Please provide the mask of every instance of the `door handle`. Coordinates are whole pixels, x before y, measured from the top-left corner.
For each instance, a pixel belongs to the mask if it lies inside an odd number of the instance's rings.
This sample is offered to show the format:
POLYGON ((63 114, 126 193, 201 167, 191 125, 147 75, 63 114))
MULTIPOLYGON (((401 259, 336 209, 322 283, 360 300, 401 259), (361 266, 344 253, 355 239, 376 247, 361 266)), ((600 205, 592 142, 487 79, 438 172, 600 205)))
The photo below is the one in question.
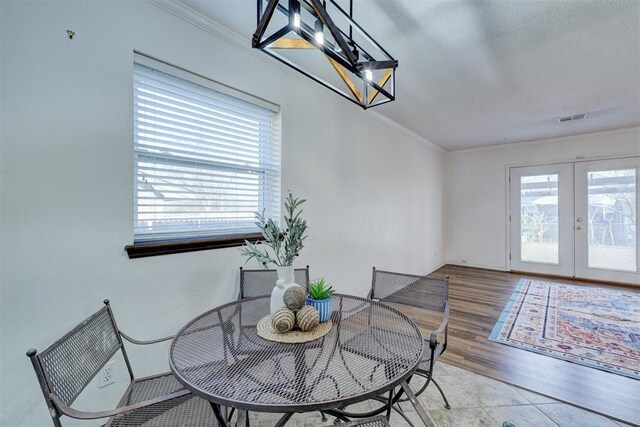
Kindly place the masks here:
POLYGON ((576 225, 576 230, 581 230, 584 228, 582 226, 578 225, 577 227, 576 225))
POLYGON ((584 220, 580 217, 579 217, 577 218, 576 219, 577 222, 581 222, 584 220))

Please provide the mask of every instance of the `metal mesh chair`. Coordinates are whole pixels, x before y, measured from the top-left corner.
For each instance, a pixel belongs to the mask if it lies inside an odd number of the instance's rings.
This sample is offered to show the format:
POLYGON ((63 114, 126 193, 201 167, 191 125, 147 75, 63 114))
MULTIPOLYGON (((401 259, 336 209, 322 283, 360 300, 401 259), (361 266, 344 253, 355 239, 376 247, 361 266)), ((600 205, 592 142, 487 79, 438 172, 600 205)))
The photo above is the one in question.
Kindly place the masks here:
MULTIPOLYGON (((270 296, 278 278, 276 270, 247 270, 240 267, 240 289, 238 299, 255 297, 270 296)), ((294 277, 295 283, 306 289, 309 283, 309 265, 306 268, 294 269, 294 277)))
POLYGON ((449 314, 448 293, 449 277, 447 276, 442 279, 436 278, 377 270, 374 266, 372 280, 372 287, 369 295, 371 299, 381 300, 381 301, 408 305, 432 311, 443 313, 443 318, 438 328, 430 334, 429 340, 425 340, 425 348, 419 365, 416 374, 423 377, 428 381, 417 391, 416 396, 421 394, 432 381, 437 388, 445 403, 445 408, 450 409, 448 401, 441 387, 433 378, 433 368, 438 358, 443 354, 447 347, 449 314), (443 339, 439 340, 441 334, 443 339))
POLYGON ((62 416, 86 420, 108 418, 105 427, 160 426, 165 427, 183 425, 218 426, 213 410, 207 401, 193 395, 181 386, 171 372, 137 379, 135 378, 124 347, 123 338, 132 343, 141 345, 152 344, 168 340, 174 337, 169 337, 148 341, 138 341, 124 334, 118 329, 108 300, 104 300, 105 306, 85 320, 64 336, 39 354, 36 349, 30 349, 27 354, 33 365, 54 425, 60 427, 62 416), (122 352, 131 381, 119 403, 115 409, 93 412, 82 411, 72 408, 71 405, 103 367, 118 351, 122 352))

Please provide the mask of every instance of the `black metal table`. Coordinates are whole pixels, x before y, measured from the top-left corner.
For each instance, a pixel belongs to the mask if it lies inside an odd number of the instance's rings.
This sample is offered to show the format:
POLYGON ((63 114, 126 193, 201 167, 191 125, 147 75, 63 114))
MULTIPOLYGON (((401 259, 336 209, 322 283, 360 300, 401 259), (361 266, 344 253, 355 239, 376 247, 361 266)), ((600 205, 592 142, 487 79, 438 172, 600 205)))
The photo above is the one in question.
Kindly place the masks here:
POLYGON ((248 422, 247 411, 284 413, 281 423, 285 423, 294 412, 321 411, 345 420, 358 414, 349 414, 340 410, 350 404, 389 394, 387 413, 391 410, 395 387, 407 394, 426 424, 430 424, 428 415, 418 403, 407 383, 420 361, 424 343, 422 335, 413 321, 395 309, 381 303, 353 296, 334 294, 331 319, 334 325, 326 336, 311 342, 300 344, 287 344, 268 341, 257 336, 256 326, 259 320, 269 313, 269 297, 249 298, 227 304, 206 312, 190 322, 176 334, 170 349, 170 366, 177 379, 188 389, 211 402, 220 425, 227 425, 221 407, 232 407, 239 410, 239 423, 248 422))

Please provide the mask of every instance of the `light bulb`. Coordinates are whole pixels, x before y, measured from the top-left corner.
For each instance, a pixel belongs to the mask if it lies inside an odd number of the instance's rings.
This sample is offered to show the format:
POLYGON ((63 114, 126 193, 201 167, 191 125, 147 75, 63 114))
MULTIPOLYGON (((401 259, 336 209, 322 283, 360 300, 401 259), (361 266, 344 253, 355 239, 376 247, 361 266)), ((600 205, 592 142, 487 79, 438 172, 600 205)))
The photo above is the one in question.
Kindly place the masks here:
POLYGON ((365 77, 367 81, 372 81, 373 79, 373 74, 372 70, 366 69, 364 72, 365 77))
POLYGON ((301 26, 300 4, 298 0, 293 0, 288 3, 290 3, 290 7, 289 11, 291 19, 291 22, 294 28, 300 28, 301 26))
POLYGON ((321 45, 325 42, 324 41, 323 25, 320 19, 319 18, 315 23, 315 32, 314 37, 317 43, 321 45))

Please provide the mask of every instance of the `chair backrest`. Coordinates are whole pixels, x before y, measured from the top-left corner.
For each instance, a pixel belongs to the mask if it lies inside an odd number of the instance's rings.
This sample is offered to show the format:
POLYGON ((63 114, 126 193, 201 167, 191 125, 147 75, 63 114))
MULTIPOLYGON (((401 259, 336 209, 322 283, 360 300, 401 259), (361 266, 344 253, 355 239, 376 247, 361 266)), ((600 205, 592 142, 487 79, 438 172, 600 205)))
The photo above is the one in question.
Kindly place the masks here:
POLYGON ((36 350, 29 350, 27 354, 31 359, 47 403, 53 409, 48 393, 53 393, 65 404, 70 406, 78 396, 111 358, 122 348, 127 367, 130 366, 112 313, 108 304, 108 300, 105 300, 105 306, 89 317, 43 351, 38 354, 36 350))
POLYGON ((442 279, 423 276, 377 270, 374 266, 373 271, 371 294, 371 298, 388 302, 398 303, 436 311, 444 312, 446 303, 448 300, 448 276, 442 279))
MULTIPOLYGON (((253 297, 270 296, 278 278, 276 270, 247 270, 240 267, 240 290, 238 299, 253 297)), ((306 268, 294 269, 294 277, 295 283, 306 289, 309 283, 309 265, 306 268)))

